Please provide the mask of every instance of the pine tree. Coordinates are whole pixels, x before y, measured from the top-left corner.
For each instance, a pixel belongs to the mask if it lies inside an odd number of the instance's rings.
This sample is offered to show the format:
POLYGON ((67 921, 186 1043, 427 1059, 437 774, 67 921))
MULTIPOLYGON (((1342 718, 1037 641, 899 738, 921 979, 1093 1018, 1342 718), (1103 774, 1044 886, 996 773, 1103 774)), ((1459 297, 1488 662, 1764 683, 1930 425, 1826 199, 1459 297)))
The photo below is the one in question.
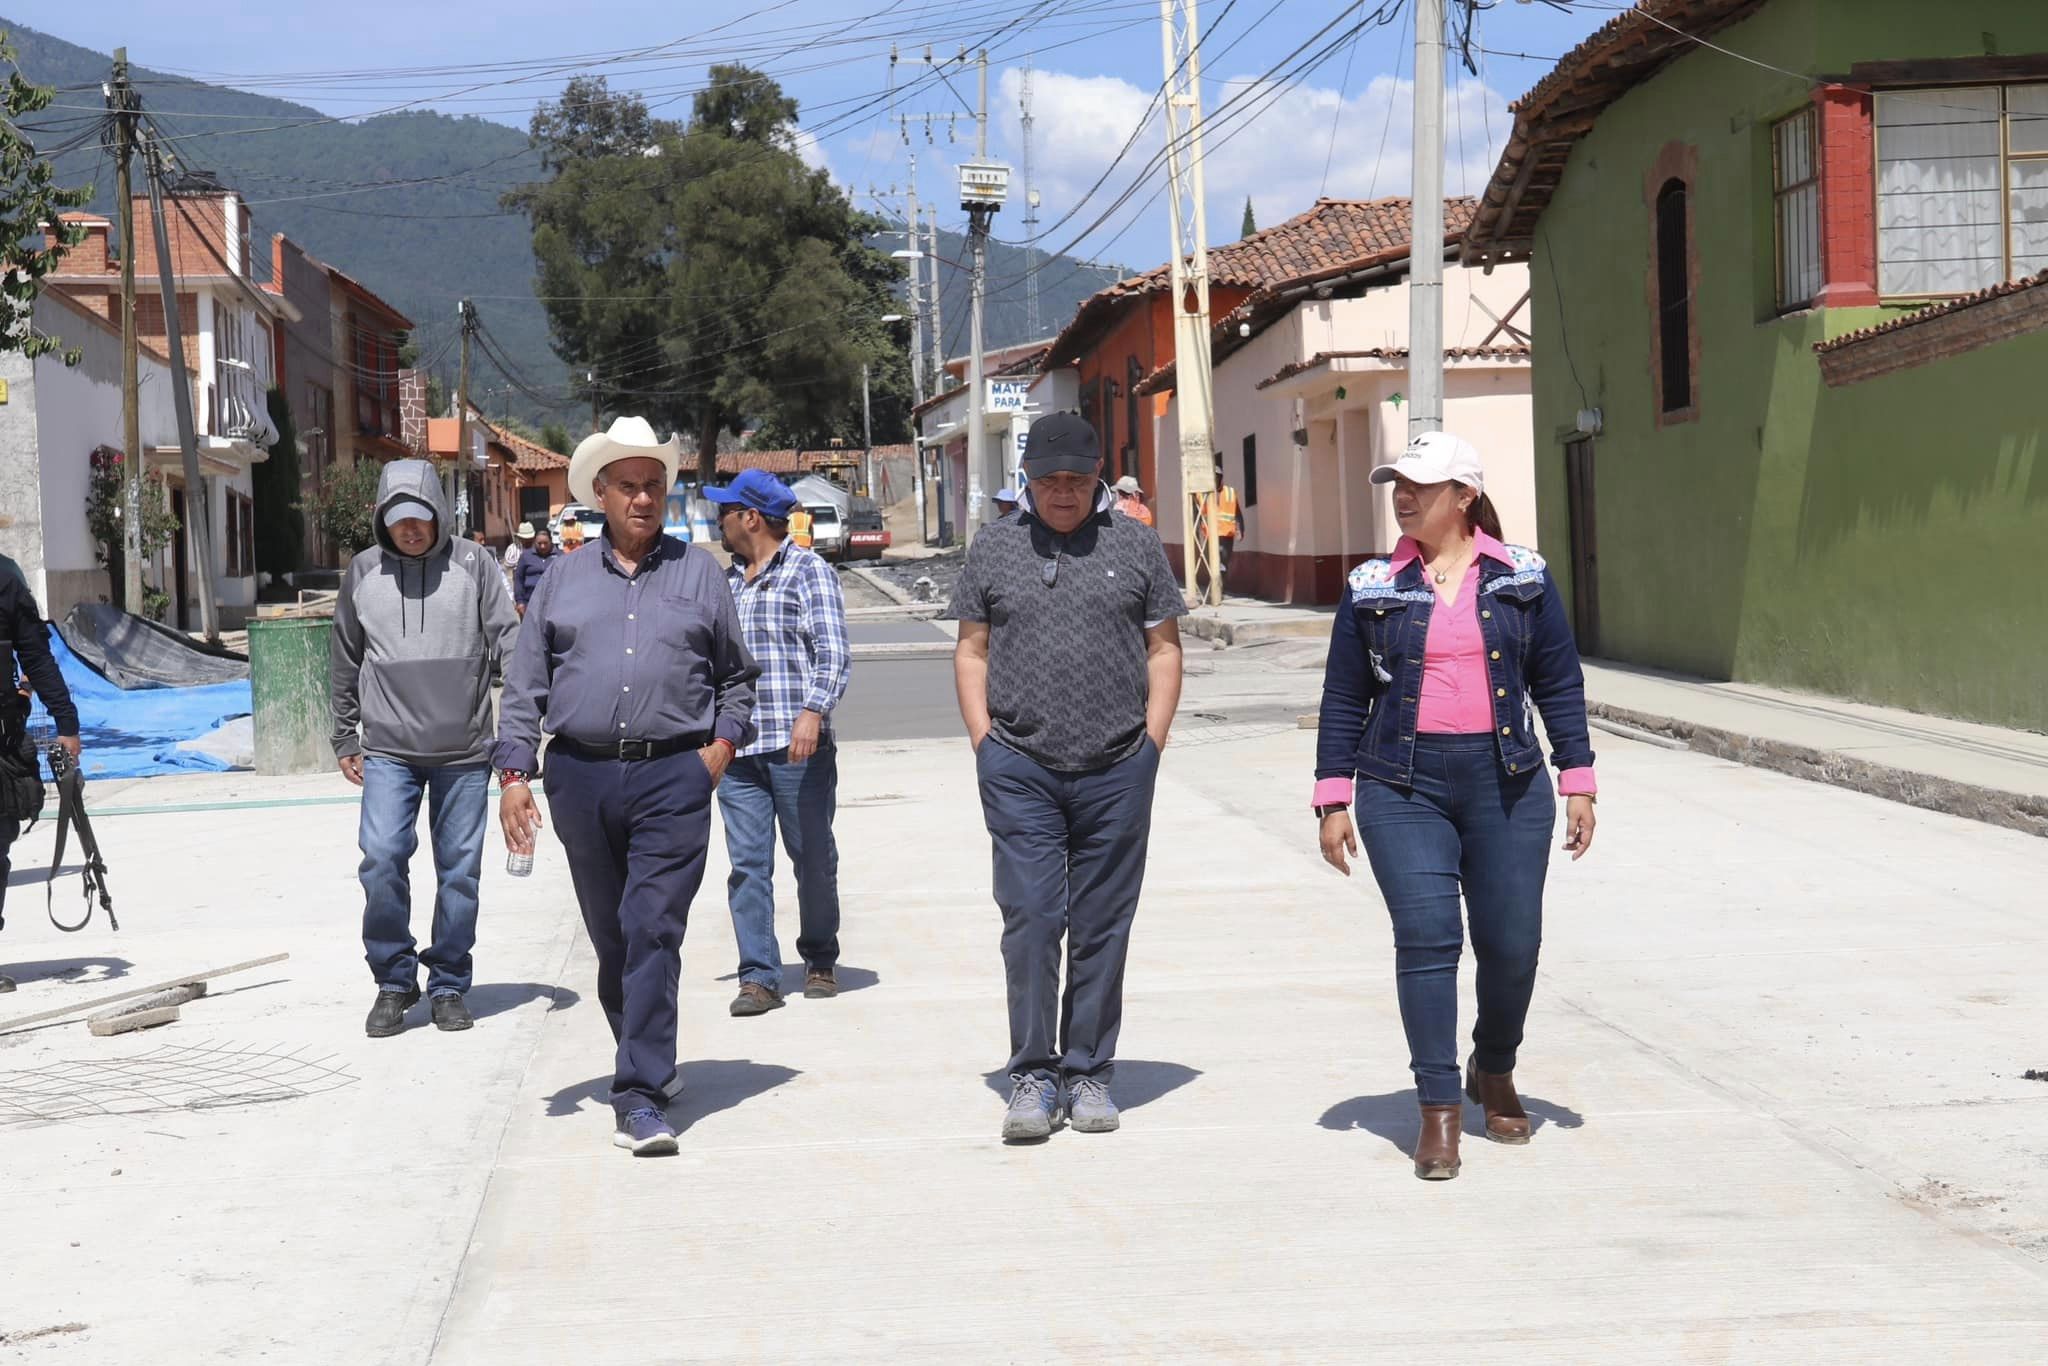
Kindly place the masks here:
POLYGON ((1241 227, 1241 237, 1251 237, 1257 230, 1252 200, 1248 195, 1244 208, 1241 227))
MULTIPOLYGON (((62 348, 61 340, 34 331, 33 316, 41 281, 71 247, 83 240, 83 228, 61 222, 60 213, 91 201, 93 187, 65 188, 55 186, 53 166, 20 130, 21 120, 50 106, 56 90, 27 82, 16 65, 16 52, 0 29, 0 62, 10 67, 0 105, 0 241, 0 325, 0 352, 14 351, 32 359, 62 348)), ((65 353, 66 364, 76 364, 78 352, 65 353)))

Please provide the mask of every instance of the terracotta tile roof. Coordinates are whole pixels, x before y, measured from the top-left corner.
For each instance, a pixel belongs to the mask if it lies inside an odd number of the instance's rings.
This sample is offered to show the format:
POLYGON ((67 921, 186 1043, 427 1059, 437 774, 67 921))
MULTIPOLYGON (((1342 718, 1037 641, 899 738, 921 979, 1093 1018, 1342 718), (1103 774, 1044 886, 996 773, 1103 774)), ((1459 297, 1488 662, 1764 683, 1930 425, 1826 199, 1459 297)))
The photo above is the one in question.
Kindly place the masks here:
POLYGON ((1816 344, 1813 349, 1820 354, 1829 354, 1869 339, 1887 335, 1985 304, 1991 301, 2048 285, 2048 271, 2018 281, 2002 282, 1975 293, 1932 305, 1914 312, 1816 344))
MULTIPOLYGON (((1212 286, 1257 290, 1282 287, 1309 279, 1344 273, 1377 258, 1398 259, 1408 254, 1412 209, 1410 199, 1403 197, 1372 200, 1319 199, 1309 210, 1272 227, 1210 250, 1208 260, 1212 286)), ((1170 263, 1110 285, 1089 298, 1049 348, 1055 363, 1066 363, 1109 321, 1124 302, 1170 288, 1170 263)), ((1476 202, 1467 198, 1446 200, 1447 242, 1458 240, 1471 220, 1476 202)))
POLYGON ((989 372, 990 377, 998 378, 1037 374, 1042 364, 1052 351, 1049 343, 1013 359, 989 372))
POLYGON ((568 457, 487 422, 490 440, 511 452, 513 465, 522 472, 540 472, 567 468, 570 462, 568 457))
POLYGON ((2048 271, 2026 279, 2004 283, 1814 345, 1823 378, 1829 387, 1840 387, 1906 371, 2022 336, 2048 332, 2048 271))
MULTIPOLYGON (((1373 348, 1364 350, 1346 350, 1321 352, 1306 360, 1291 363, 1258 384, 1258 388, 1263 389, 1323 366, 1334 360, 1363 359, 1406 362, 1410 354, 1410 348, 1373 348)), ((1532 357, 1531 348, 1526 345, 1448 348, 1444 354, 1447 362, 1474 360, 1526 361, 1532 357)))
POLYGON ((1677 59, 1699 49, 1697 41, 1746 19, 1767 0, 1640 0, 1567 53, 1547 76, 1511 107, 1516 119, 1501 160, 1483 194, 1464 248, 1466 261, 1518 259, 1528 254, 1538 219, 1558 188, 1573 147, 1609 105, 1677 59))

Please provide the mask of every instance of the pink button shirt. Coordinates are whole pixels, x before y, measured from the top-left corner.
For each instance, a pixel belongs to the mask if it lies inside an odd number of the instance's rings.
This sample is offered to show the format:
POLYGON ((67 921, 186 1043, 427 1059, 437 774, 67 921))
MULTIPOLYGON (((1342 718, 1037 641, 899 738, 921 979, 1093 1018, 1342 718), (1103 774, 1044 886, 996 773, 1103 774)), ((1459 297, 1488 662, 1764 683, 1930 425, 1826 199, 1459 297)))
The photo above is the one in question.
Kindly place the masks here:
MULTIPOLYGON (((1418 732, 1429 734, 1491 734, 1494 729, 1492 686, 1478 614, 1479 568, 1476 558, 1461 584, 1455 604, 1447 604, 1439 597, 1427 632, 1417 724, 1418 732)), ((1312 801, 1315 806, 1350 803, 1354 794, 1352 778, 1328 778, 1317 781, 1312 801)), ((1588 766, 1561 771, 1557 791, 1566 796, 1597 794, 1594 768, 1588 766)), ((1475 532, 1475 552, 1503 563, 1511 562, 1506 548, 1495 538, 1482 531, 1475 532)), ((1402 537, 1391 558, 1391 572, 1396 573, 1422 557, 1413 539, 1402 537)))

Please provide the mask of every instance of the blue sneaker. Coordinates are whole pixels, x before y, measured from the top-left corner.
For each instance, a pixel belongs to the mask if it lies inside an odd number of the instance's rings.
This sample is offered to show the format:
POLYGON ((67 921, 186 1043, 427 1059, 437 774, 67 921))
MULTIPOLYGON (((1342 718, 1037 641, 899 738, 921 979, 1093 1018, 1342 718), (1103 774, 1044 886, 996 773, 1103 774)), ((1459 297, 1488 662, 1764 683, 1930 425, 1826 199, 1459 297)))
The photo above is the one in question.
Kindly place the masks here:
POLYGON ((1058 1095, 1058 1086, 1054 1081, 1032 1075, 1012 1075, 1013 1091, 1002 1128, 1002 1138, 1006 1141, 1029 1141, 1049 1138, 1053 1130, 1054 1116, 1058 1095))
POLYGON ((628 1149, 636 1156, 674 1155, 679 1152, 678 1136, 661 1113, 649 1106, 632 1110, 621 1119, 613 1140, 616 1147, 628 1149))

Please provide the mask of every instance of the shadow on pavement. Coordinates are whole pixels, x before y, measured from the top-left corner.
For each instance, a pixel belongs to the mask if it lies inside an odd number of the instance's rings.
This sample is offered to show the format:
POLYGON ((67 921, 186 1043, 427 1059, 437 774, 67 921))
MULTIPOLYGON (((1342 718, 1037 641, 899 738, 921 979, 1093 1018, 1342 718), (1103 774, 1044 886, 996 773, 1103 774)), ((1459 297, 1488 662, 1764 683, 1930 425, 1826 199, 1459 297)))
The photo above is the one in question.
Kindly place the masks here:
MULTIPOLYGON (((1199 1070, 1181 1064, 1156 1061, 1119 1059, 1115 1064, 1111 1095, 1119 1110, 1135 1109, 1156 1100, 1202 1076, 1199 1070)), ((1007 1101, 1012 1088, 1008 1072, 1000 1070, 985 1074, 985 1083, 991 1091, 1007 1101)))
MULTIPOLYGON (((699 1060, 680 1063, 683 1092, 666 1110, 679 1131, 704 1118, 739 1105, 795 1078, 801 1072, 785 1066, 742 1060, 699 1060)), ((560 1090, 546 1098, 548 1117, 563 1117, 577 1114, 586 1107, 601 1108, 607 1105, 612 1079, 609 1074, 560 1090)))
MULTIPOLYGON (((10 888, 40 885, 48 881, 51 875, 47 867, 15 867, 9 872, 6 885, 10 888)), ((84 871, 84 865, 63 865, 57 869, 56 877, 74 876, 84 871)))
MULTIPOLYGON (((879 984, 879 976, 875 971, 840 965, 834 969, 840 995, 865 989, 879 984)), ((804 984, 805 964, 798 963, 783 963, 781 989, 786 996, 801 996, 804 984)), ((715 979, 721 982, 736 982, 740 974, 736 971, 715 979)))
POLYGON ((478 1021, 514 1010, 536 999, 551 999, 550 1011, 565 1010, 581 1002, 580 994, 566 986, 530 982, 526 983, 492 983, 473 985, 466 998, 473 1015, 478 1021))
MULTIPOLYGON (((1418 1131, 1419 1111, 1415 1093, 1411 1088, 1379 1095, 1355 1097, 1332 1106, 1319 1120, 1321 1127, 1335 1131, 1364 1130, 1381 1137, 1405 1153, 1412 1147, 1418 1131)), ((1585 1119, 1576 1111, 1525 1094, 1520 1098, 1531 1120, 1531 1136, 1550 1125, 1569 1130, 1582 1127, 1585 1119)), ((1466 1102, 1463 1113, 1463 1133, 1469 1137, 1484 1138, 1484 1112, 1480 1106, 1466 1102)))
POLYGON ((133 966, 128 959, 108 956, 84 956, 73 958, 19 962, 11 962, 0 956, 0 972, 23 984, 44 980, 59 980, 74 984, 111 981, 128 976, 133 966))

